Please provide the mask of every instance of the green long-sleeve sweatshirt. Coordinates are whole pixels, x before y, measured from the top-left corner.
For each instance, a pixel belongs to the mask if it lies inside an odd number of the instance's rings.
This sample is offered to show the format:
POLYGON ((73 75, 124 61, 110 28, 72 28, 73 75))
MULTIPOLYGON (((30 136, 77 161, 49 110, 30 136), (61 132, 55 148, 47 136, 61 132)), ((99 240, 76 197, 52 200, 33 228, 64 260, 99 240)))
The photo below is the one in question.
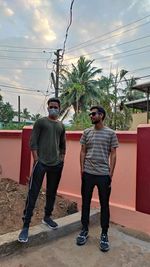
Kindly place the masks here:
POLYGON ((47 116, 37 120, 34 125, 31 136, 30 142, 30 146, 31 150, 37 150, 38 157, 39 161, 49 166, 54 166, 60 163, 61 161, 61 154, 65 154, 66 148, 65 129, 63 124, 59 121, 54 121, 50 120, 47 116))

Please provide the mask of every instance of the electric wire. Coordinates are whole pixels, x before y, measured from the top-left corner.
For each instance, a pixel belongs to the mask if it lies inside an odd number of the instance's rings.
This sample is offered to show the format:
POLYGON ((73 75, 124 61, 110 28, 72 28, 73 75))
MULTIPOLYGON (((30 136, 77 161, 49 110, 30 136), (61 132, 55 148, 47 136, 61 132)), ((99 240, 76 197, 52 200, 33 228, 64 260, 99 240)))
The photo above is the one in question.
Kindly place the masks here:
MULTIPOLYGON (((78 47, 78 49, 80 49, 84 47, 95 44, 96 43, 98 42, 93 42, 92 44, 88 44, 86 43, 91 42, 95 40, 103 37, 107 35, 109 35, 115 32, 131 25, 139 22, 145 19, 150 17, 150 15, 148 15, 142 18, 127 24, 117 28, 117 29, 114 30, 103 34, 94 38, 90 39, 87 41, 81 43, 72 47, 68 48, 69 49, 65 52, 68 53, 68 52, 76 49, 73 49, 78 47), (80 48, 79 47, 79 46, 83 46, 80 48), (83 45, 86 44, 88 45, 83 45)), ((137 26, 122 32, 116 35, 111 36, 111 38, 117 36, 121 34, 137 28, 145 25, 149 23, 150 23, 150 21, 147 22, 139 25, 137 25, 137 26)), ((103 41, 109 39, 110 37, 107 38, 102 40, 103 41)))

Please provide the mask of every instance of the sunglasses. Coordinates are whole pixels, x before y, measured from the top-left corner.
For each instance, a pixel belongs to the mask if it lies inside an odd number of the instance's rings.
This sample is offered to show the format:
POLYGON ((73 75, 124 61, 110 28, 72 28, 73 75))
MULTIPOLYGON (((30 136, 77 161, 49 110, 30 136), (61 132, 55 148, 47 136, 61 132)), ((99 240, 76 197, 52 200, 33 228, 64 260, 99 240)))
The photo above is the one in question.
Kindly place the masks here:
POLYGON ((54 106, 50 106, 49 109, 58 109, 58 107, 54 106))
POLYGON ((100 113, 96 112, 92 112, 88 114, 90 115, 88 116, 94 116, 100 113))

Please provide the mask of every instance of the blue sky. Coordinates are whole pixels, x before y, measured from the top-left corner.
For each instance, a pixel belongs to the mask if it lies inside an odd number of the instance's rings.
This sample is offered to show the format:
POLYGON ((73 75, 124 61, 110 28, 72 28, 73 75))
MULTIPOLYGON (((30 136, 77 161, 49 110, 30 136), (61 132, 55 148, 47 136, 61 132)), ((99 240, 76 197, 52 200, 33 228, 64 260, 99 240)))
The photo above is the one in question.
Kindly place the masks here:
MULTIPOLYGON (((47 89, 50 95, 54 92, 50 85, 50 73, 53 66, 54 52, 57 48, 62 48, 69 19, 69 11, 71 0, 0 0, 0 56, 1 60, 0 67, 0 91, 5 101, 9 101, 17 110, 17 96, 21 95, 21 108, 27 108, 32 113, 40 113, 44 115, 46 111, 45 106, 46 101, 49 96, 45 96, 47 89), (19 89, 19 87, 35 90, 35 92, 19 89), (17 88, 5 87, 5 86, 13 86, 17 88), (36 93, 37 89, 43 93, 36 93), (47 53, 42 53, 44 49, 47 53)), ((115 73, 116 69, 123 68, 133 72, 129 73, 128 78, 132 75, 139 76, 149 75, 150 71, 150 10, 150 0, 128 0, 124 1, 118 0, 91 0, 75 0, 73 8, 73 20, 69 32, 64 59, 64 64, 70 68, 70 64, 77 62, 79 56, 84 55, 89 59, 95 60, 92 66, 101 67, 104 75, 108 75, 110 68, 115 73), (129 50, 133 51, 124 54, 124 52, 129 50), (129 26, 123 27, 129 23, 129 26), (123 53, 118 56, 117 53, 123 53), (138 20, 140 21, 133 23, 138 20)), ((148 80, 142 79, 141 83, 148 80)))

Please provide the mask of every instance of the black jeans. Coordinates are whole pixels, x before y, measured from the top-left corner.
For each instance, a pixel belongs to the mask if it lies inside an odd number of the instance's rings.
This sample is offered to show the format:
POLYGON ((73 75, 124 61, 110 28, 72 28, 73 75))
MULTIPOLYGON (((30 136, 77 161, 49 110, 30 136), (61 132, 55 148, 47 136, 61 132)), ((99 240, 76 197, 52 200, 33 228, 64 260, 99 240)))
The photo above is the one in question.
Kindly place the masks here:
POLYGON ((37 199, 41 188, 45 173, 46 173, 47 180, 46 189, 46 198, 45 213, 45 217, 49 217, 51 214, 53 210, 56 195, 61 176, 62 171, 63 167, 63 162, 62 162, 55 166, 48 166, 43 164, 39 162, 37 162, 34 166, 32 172, 32 174, 30 178, 28 195, 27 198, 24 211, 23 214, 23 218, 24 226, 29 227, 29 226, 35 205, 37 199))
POLYGON ((90 206, 93 190, 96 185, 98 189, 99 199, 101 207, 101 211, 100 220, 102 231, 103 233, 107 233, 109 226, 110 213, 109 208, 109 199, 111 191, 111 179, 109 175, 95 175, 84 172, 82 178, 82 185, 81 189, 82 199, 82 213, 81 220, 83 227, 83 228, 88 230, 89 220, 90 210, 90 206))

